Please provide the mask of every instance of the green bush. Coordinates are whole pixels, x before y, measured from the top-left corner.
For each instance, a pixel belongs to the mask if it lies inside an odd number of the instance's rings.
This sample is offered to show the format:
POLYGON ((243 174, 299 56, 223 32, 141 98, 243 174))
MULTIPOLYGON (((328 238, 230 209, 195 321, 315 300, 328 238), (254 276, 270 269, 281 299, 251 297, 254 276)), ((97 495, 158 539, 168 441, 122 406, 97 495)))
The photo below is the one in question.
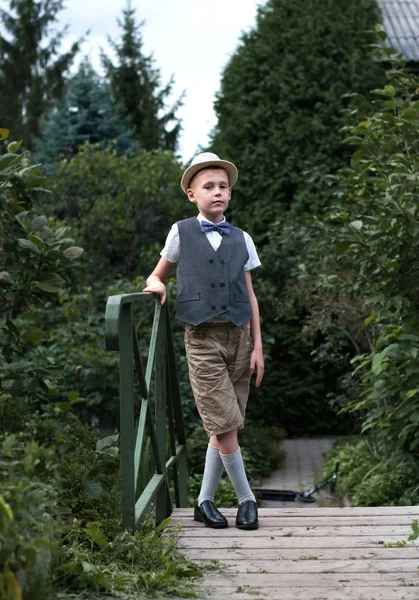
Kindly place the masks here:
POLYGON ((48 566, 51 541, 56 529, 56 525, 53 515, 58 512, 57 489, 54 483, 53 450, 40 445, 34 441, 24 441, 13 434, 1 439, 0 478, 2 482, 0 498, 0 597, 5 600, 20 598, 21 588, 24 588, 24 600, 44 600, 49 592, 49 570, 48 566), (38 465, 42 461, 44 472, 49 473, 44 482, 37 477, 38 465), (52 482, 47 482, 50 477, 52 482))
POLYGON ((347 496, 353 506, 417 505, 419 501, 419 487, 415 462, 411 455, 400 451, 395 451, 389 456, 383 456, 380 448, 376 446, 370 438, 365 437, 337 444, 328 455, 325 461, 325 473, 333 470, 335 462, 339 460, 338 493, 347 496))

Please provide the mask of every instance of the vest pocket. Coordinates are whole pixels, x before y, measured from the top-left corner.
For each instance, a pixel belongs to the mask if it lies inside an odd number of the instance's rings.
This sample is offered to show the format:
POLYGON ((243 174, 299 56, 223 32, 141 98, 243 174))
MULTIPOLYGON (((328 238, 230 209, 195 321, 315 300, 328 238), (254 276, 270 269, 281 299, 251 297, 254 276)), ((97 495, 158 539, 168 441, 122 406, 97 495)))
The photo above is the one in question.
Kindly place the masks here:
POLYGON ((245 294, 234 294, 234 301, 237 303, 249 303, 250 301, 249 296, 245 294))
POLYGON ((180 294, 178 298, 178 303, 190 302, 195 301, 199 301, 200 299, 200 292, 194 293, 196 294, 184 293, 180 294))

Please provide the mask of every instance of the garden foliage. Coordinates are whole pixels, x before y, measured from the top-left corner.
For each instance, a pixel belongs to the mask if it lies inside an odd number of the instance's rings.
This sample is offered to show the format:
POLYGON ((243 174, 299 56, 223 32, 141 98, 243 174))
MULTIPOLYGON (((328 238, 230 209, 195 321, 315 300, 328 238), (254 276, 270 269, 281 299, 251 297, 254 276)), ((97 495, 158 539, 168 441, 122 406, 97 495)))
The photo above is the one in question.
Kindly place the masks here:
MULTIPOLYGON (((19 151, 19 143, 11 142, 0 156, 0 246, 1 250, 0 277, 1 374, 0 379, 0 478, 2 482, 0 493, 0 595, 3 600, 45 600, 68 588, 83 590, 86 585, 99 592, 117 593, 123 591, 126 597, 137 597, 142 590, 154 588, 171 594, 175 588, 184 595, 191 594, 190 585, 180 580, 200 575, 195 567, 175 552, 173 538, 161 541, 149 524, 134 536, 119 533, 120 502, 117 434, 107 435, 98 422, 90 419, 96 413, 91 409, 99 390, 89 404, 79 393, 75 375, 80 369, 71 346, 74 342, 63 326, 57 333, 63 335, 64 352, 57 351, 54 330, 67 311, 71 321, 78 306, 90 295, 81 293, 63 310, 59 309, 66 303, 65 288, 77 287, 82 248, 74 244, 67 227, 57 226, 53 218, 42 215, 35 209, 35 203, 45 196, 44 179, 38 166, 29 164, 27 155, 19 151)), ((103 321, 83 315, 92 327, 91 335, 97 335, 86 350, 80 337, 81 347, 86 351, 85 362, 89 364, 89 350, 94 357, 98 340, 103 341, 103 321)), ((85 336, 78 313, 78 326, 73 329, 85 336)), ((87 382, 95 365, 83 374, 87 382)), ((102 375, 108 364, 104 361, 100 366, 102 375)), ((4 140, 8 132, 3 128, 0 133, 4 140)))
MULTIPOLYGON (((358 351, 353 359, 354 378, 360 388, 345 408, 361 420, 361 432, 366 436, 353 450, 365 458, 357 463, 365 468, 363 474, 355 478, 353 466, 348 469, 347 478, 353 482, 346 486, 356 502, 366 504, 417 503, 419 498, 419 373, 418 250, 419 228, 418 213, 419 159, 416 151, 419 139, 419 125, 418 76, 406 70, 401 59, 396 57, 387 75, 387 84, 382 88, 374 90, 374 100, 357 97, 357 108, 352 112, 356 122, 345 127, 346 141, 356 147, 350 165, 339 174, 339 206, 328 219, 327 234, 341 269, 347 272, 346 278, 335 281, 336 289, 364 305, 369 313, 359 326, 375 331, 364 351, 358 351)), ((384 50, 386 59, 391 59, 391 50, 384 50)))

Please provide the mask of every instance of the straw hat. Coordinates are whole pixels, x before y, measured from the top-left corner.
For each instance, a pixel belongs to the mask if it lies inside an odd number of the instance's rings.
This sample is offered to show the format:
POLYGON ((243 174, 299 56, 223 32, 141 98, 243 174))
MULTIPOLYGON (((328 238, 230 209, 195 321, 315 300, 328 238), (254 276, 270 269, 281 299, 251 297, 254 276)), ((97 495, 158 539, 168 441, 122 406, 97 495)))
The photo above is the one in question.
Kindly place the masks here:
POLYGON ((233 163, 220 159, 216 154, 209 152, 204 152, 195 156, 192 161, 190 166, 185 171, 181 180, 181 187, 184 192, 187 193, 191 179, 200 171, 206 168, 210 168, 211 167, 224 169, 228 173, 230 188, 237 182, 238 176, 238 171, 236 167, 233 163))

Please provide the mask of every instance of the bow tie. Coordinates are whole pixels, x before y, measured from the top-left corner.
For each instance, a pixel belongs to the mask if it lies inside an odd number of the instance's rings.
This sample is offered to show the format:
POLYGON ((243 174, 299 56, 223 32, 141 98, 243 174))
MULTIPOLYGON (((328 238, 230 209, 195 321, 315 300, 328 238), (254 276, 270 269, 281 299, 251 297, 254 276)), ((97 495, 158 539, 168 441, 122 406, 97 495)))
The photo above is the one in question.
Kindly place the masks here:
POLYGON ((229 234, 231 231, 231 224, 225 221, 216 224, 206 221, 201 221, 200 225, 203 232, 206 233, 213 231, 217 231, 220 235, 229 234))

